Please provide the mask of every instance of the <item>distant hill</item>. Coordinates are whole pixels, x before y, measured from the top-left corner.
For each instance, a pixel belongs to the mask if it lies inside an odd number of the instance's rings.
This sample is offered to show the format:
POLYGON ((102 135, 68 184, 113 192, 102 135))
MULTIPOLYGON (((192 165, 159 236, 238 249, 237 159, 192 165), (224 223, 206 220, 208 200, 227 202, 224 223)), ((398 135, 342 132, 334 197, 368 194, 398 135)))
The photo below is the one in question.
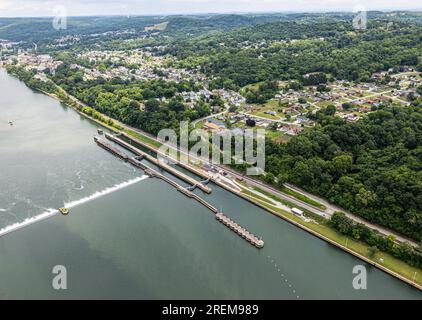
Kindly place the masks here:
MULTIPOLYGON (((295 13, 287 14, 283 13, 265 14, 219 14, 197 15, 151 16, 132 16, 68 17, 66 30, 54 30, 53 25, 53 18, 0 18, 0 38, 13 41, 38 42, 59 38, 69 35, 78 35, 99 34, 116 31, 132 30, 138 33, 156 31, 168 36, 182 38, 201 35, 213 32, 226 32, 239 28, 277 22, 296 21, 334 20, 350 21, 354 17, 354 13, 340 13, 295 13)), ((418 12, 369 12, 367 17, 386 19, 397 22, 415 22, 422 23, 422 13, 418 12)))
POLYGON ((53 28, 53 18, 0 18, 0 38, 13 41, 37 42, 49 39, 54 39, 69 35, 76 35, 99 34, 112 31, 120 31, 128 29, 133 29, 136 31, 144 31, 145 27, 158 24, 164 22, 163 18, 153 17, 70 17, 67 21, 67 29, 63 30, 57 30, 53 28))

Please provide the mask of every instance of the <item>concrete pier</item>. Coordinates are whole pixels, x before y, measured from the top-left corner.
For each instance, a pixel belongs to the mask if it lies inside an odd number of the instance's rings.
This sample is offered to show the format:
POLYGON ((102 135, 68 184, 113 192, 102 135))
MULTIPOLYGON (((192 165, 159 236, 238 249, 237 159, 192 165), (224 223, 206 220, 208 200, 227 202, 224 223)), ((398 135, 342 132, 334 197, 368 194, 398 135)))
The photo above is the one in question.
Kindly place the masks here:
MULTIPOLYGON (((148 176, 158 178, 166 182, 188 197, 195 200, 214 213, 217 220, 224 224, 233 231, 257 248, 261 249, 264 245, 264 241, 248 231, 223 214, 215 207, 197 195, 186 188, 183 187, 176 182, 144 164, 141 161, 145 156, 141 154, 135 157, 130 156, 124 152, 103 140, 97 137, 93 138, 97 144, 104 149, 110 152, 121 159, 144 171, 148 176)), ((138 153, 133 151, 136 155, 138 153)))
POLYGON ((176 188, 180 192, 189 197, 199 202, 210 210, 215 214, 219 212, 219 210, 197 195, 180 185, 176 182, 144 164, 139 159, 139 157, 131 157, 115 147, 99 138, 95 136, 94 140, 99 146, 115 155, 125 161, 128 162, 134 166, 143 170, 148 176, 158 178, 166 182, 176 188))
POLYGON ((126 142, 116 136, 109 134, 105 134, 106 138, 118 144, 128 150, 156 165, 175 176, 191 185, 192 187, 201 189, 204 193, 211 193, 212 191, 210 187, 203 183, 198 181, 191 177, 168 165, 162 162, 150 155, 146 153, 126 142))
POLYGON ((264 241, 248 231, 248 230, 239 225, 235 222, 220 212, 216 214, 216 219, 225 225, 240 236, 250 243, 256 247, 260 249, 264 247, 264 241))
POLYGON ((95 142, 101 147, 106 150, 110 152, 121 159, 125 161, 128 161, 129 158, 127 154, 105 142, 97 137, 94 137, 95 142))
MULTIPOLYGON (((136 143, 141 146, 149 150, 162 157, 166 158, 167 156, 158 150, 143 142, 139 140, 134 138, 127 134, 123 132, 121 132, 116 136, 120 136, 131 142, 136 143)), ((177 159, 172 159, 172 161, 174 161, 181 167, 187 170, 204 179, 209 179, 209 177, 206 173, 191 166, 187 164, 182 161, 178 161, 177 159)))

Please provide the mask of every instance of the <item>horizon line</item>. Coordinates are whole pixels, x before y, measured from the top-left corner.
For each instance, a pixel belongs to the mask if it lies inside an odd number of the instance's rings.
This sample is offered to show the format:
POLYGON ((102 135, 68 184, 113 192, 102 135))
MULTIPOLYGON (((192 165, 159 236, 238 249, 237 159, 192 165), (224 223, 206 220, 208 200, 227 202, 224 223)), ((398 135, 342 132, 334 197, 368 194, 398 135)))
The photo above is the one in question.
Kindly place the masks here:
MULTIPOLYGON (((154 17, 185 16, 214 15, 238 15, 265 14, 270 15, 281 14, 285 14, 289 15, 294 14, 323 14, 354 13, 356 12, 348 10, 342 9, 337 10, 339 11, 334 10, 308 11, 261 11, 238 11, 216 12, 208 12, 186 13, 161 13, 139 14, 123 14, 125 13, 117 14, 95 14, 69 15, 68 18, 95 17, 154 17)), ((375 12, 390 13, 394 12, 415 13, 422 13, 422 6, 421 8, 409 9, 373 9, 367 10, 368 13, 375 12)), ((33 16, 29 15, 9 16, 1 16, 0 14, 0 19, 4 19, 7 18, 11 19, 24 18, 54 18, 54 15, 41 15, 33 16)))

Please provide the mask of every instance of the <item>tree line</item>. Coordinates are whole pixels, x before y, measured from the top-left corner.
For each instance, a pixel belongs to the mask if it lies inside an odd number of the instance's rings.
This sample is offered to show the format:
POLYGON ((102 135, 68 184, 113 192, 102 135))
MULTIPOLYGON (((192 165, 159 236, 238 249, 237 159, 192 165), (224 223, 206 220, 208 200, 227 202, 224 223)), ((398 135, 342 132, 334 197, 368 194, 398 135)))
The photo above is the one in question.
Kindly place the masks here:
MULTIPOLYGON (((199 64, 203 72, 215 78, 212 84, 216 87, 223 87, 237 90, 247 85, 270 80, 298 80, 306 84, 308 80, 302 76, 311 73, 325 74, 334 78, 360 82, 368 81, 373 73, 406 65, 422 69, 421 50, 422 52, 422 26, 416 24, 396 23, 390 26, 386 20, 370 20, 367 31, 357 32, 349 21, 320 19, 305 21, 285 21, 254 25, 227 32, 193 38, 173 43, 164 52, 178 57, 182 66, 196 68, 199 64)), ((325 79, 311 79, 310 83, 321 82, 325 79)))
POLYGON ((147 81, 130 79, 126 80, 115 78, 106 80, 102 78, 94 80, 84 81, 82 71, 74 70, 67 64, 59 66, 52 80, 66 91, 97 111, 131 126, 141 129, 156 135, 161 129, 166 128, 178 130, 180 121, 191 121, 209 115, 211 111, 210 105, 203 96, 191 108, 178 93, 188 91, 198 91, 200 86, 192 81, 182 81, 177 83, 172 81, 165 81, 161 79, 147 81))
POLYGON ((393 235, 387 237, 380 234, 360 223, 356 223, 351 219, 345 216, 345 213, 336 213, 333 214, 329 224, 335 229, 341 233, 363 242, 371 246, 368 251, 368 254, 372 259, 378 250, 388 253, 412 266, 422 269, 422 247, 415 248, 407 242, 398 243, 393 235))
POLYGON ((378 110, 357 122, 351 123, 334 116, 330 109, 318 112, 315 116, 318 125, 291 139, 287 144, 279 144, 267 139, 266 154, 266 181, 281 187, 283 183, 288 182, 299 186, 312 193, 317 194, 340 206, 368 220, 390 228, 417 240, 422 240, 422 103, 407 108, 392 106, 383 106, 378 110))

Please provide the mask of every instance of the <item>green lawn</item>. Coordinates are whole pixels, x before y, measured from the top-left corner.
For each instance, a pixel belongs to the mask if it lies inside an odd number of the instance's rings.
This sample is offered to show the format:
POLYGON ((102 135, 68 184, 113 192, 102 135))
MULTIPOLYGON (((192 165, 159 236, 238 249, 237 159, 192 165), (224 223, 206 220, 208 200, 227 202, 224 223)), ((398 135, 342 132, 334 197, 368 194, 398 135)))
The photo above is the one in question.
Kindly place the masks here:
POLYGON ((278 112, 279 107, 278 104, 279 104, 278 99, 273 99, 271 100, 270 100, 266 103, 261 105, 255 104, 254 106, 259 110, 253 111, 249 111, 245 110, 245 113, 246 112, 253 115, 263 117, 272 120, 280 120, 278 119, 283 118, 287 115, 281 112, 278 112), (271 114, 266 114, 265 111, 270 111, 268 110, 274 111, 276 112, 276 116, 270 115, 271 114))
POLYGON ((250 191, 248 189, 241 187, 240 188, 242 193, 248 196, 248 197, 252 197, 256 199, 266 203, 270 205, 276 205, 275 203, 268 199, 250 191))
POLYGON ((317 223, 313 221, 307 222, 291 213, 285 211, 271 205, 266 202, 254 199, 252 199, 282 217, 295 222, 341 245, 345 246, 349 249, 371 260, 412 281, 413 281, 416 272, 415 283, 422 285, 422 270, 411 266, 400 260, 395 258, 387 253, 381 252, 376 253, 374 257, 370 257, 369 252, 369 246, 359 241, 341 234, 327 225, 322 223, 317 223), (381 257, 385 261, 380 262, 381 257))
POLYGON ((276 196, 257 187, 253 187, 254 190, 265 195, 266 196, 291 208, 297 208, 303 211, 305 215, 306 216, 315 220, 319 222, 326 222, 326 219, 318 215, 311 212, 306 209, 296 205, 286 200, 280 198, 276 196))
POLYGON ((318 202, 314 200, 309 198, 302 194, 290 189, 286 187, 284 188, 283 188, 282 192, 294 197, 297 199, 309 204, 322 210, 326 210, 327 209, 325 206, 318 202))
POLYGON ((270 130, 266 130, 266 137, 270 138, 271 139, 277 143, 287 143, 292 138, 283 132, 276 130, 278 131, 276 131, 269 129, 270 130))
POLYGON ((257 90, 260 84, 264 83, 262 82, 258 82, 260 83, 256 83, 247 85, 241 89, 241 92, 244 92, 249 89, 250 90, 257 90))
POLYGON ((320 101, 316 103, 317 106, 323 108, 328 106, 334 103, 330 101, 320 101))
POLYGON ((159 148, 163 145, 162 144, 148 137, 137 132, 131 130, 125 129, 124 132, 129 135, 151 146, 155 148, 159 148))

